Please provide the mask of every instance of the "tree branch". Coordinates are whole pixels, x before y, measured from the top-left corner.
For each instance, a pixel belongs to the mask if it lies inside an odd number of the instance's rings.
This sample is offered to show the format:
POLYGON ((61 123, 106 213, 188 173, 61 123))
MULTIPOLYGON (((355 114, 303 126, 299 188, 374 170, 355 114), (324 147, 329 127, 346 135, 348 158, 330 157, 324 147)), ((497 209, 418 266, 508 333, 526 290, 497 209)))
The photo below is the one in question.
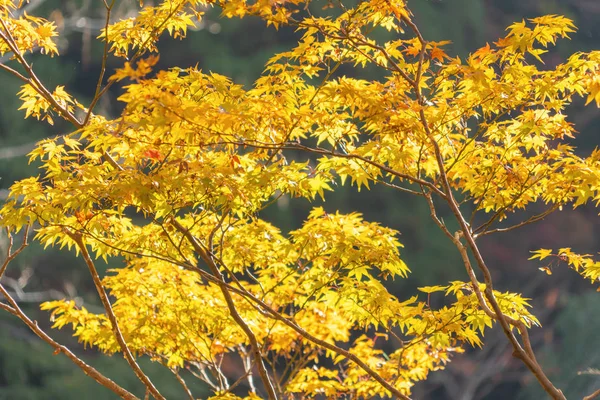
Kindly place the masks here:
POLYGON ((122 398, 128 400, 139 400, 139 398, 120 386, 110 379, 106 377, 94 368, 86 363, 78 357, 67 347, 56 342, 41 329, 39 327, 36 321, 32 321, 19 307, 17 303, 9 294, 1 284, 0 287, 0 292, 7 300, 10 304, 10 306, 0 303, 0 308, 6 310, 20 319, 39 337, 55 349, 55 354, 62 352, 75 364, 85 372, 85 374, 93 378, 96 382, 109 389, 122 398))
MULTIPOLYGON (((507 227, 501 228, 497 228, 489 230, 484 230, 480 233, 475 233, 475 238, 494 233, 507 232, 527 225, 533 223, 540 221, 555 211, 560 207, 556 204, 551 207, 547 210, 539 214, 532 216, 526 220, 507 227)), ((484 225, 480 226, 482 227, 477 228, 474 232, 478 232, 484 225)))
POLYGON ((65 233, 72 238, 79 248, 86 263, 103 306, 112 327, 113 333, 128 363, 138 378, 147 388, 150 393, 158 400, 166 400, 160 393, 149 379, 140 368, 132 354, 125 340, 119 327, 117 319, 113 311, 112 306, 98 274, 93 261, 90 256, 84 243, 81 234, 65 229, 65 233))
POLYGON ((23 240, 21 246, 14 252, 12 252, 12 247, 14 243, 14 240, 9 228, 6 228, 7 235, 9 239, 9 244, 8 244, 6 257, 3 263, 0 267, 0 280, 7 269, 9 263, 20 253, 28 246, 28 237, 30 226, 26 224, 24 231, 23 240))
POLYGON ((102 56, 100 73, 97 82, 94 96, 88 108, 88 111, 84 119, 83 123, 84 127, 88 122, 92 115, 94 109, 98 101, 100 100, 102 91, 102 83, 104 79, 108 57, 109 48, 108 33, 108 28, 110 20, 112 9, 115 3, 115 0, 111 0, 110 6, 106 0, 104 0, 104 4, 107 12, 105 20, 104 29, 106 37, 102 56))
POLYGON ((84 125, 72 114, 67 109, 60 105, 35 74, 31 66, 25 59, 17 45, 4 20, 0 18, 0 23, 5 31, 0 33, 0 37, 9 47, 14 54, 18 61, 26 71, 29 77, 26 81, 33 86, 40 95, 52 105, 63 118, 80 128, 84 125))
MULTIPOLYGON (((204 279, 218 285, 222 285, 228 290, 241 296, 249 302, 257 304, 263 310, 277 320, 283 323, 295 331, 306 339, 347 359, 355 363, 396 397, 403 400, 411 400, 409 396, 404 395, 358 357, 344 349, 320 339, 312 335, 299 326, 296 322, 283 316, 253 294, 247 291, 241 284, 241 282, 236 282, 237 287, 221 280, 188 261, 188 260, 183 261, 155 254, 143 253, 122 249, 112 245, 101 238, 90 234, 89 232, 77 232, 80 234, 87 234, 104 245, 122 252, 140 257, 148 257, 167 262, 172 263, 185 269, 197 273, 204 279)), ((70 229, 69 227, 63 226, 63 228, 70 229)))
POLYGON ((340 158, 355 159, 375 167, 389 174, 416 184, 424 186, 428 188, 437 195, 445 199, 446 194, 432 183, 408 174, 404 174, 376 161, 372 160, 360 155, 354 154, 339 153, 333 150, 329 150, 317 147, 315 148, 291 142, 285 145, 279 147, 275 145, 263 144, 243 141, 245 142, 232 142, 231 144, 241 145, 258 148, 269 148, 286 150, 300 150, 316 154, 327 155, 340 158))
POLYGON ((188 397, 188 399, 193 400, 195 399, 191 391, 183 378, 176 369, 171 369, 177 380, 180 384, 188 397))

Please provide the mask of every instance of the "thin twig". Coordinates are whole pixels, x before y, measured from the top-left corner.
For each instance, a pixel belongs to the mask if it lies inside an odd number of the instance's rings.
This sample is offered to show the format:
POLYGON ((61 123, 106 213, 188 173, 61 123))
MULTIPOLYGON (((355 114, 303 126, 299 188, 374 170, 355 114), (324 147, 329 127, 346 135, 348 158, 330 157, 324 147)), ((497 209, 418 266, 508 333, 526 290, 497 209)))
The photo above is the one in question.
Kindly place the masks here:
POLYGON ((223 394, 230 393, 246 379, 247 379, 249 387, 251 392, 257 394, 252 375, 252 369, 254 365, 251 356, 241 349, 244 354, 244 357, 240 356, 244 365, 245 373, 238 378, 233 384, 231 384, 223 394), (248 361, 244 358, 246 357, 248 361))
MULTIPOLYGON (((445 199, 446 194, 432 183, 428 181, 420 179, 409 174, 404 174, 376 161, 372 160, 360 155, 342 153, 318 147, 313 147, 305 146, 294 142, 290 142, 284 146, 277 148, 281 149, 296 150, 300 150, 316 154, 328 155, 333 157, 359 160, 365 163, 373 166, 394 176, 428 188, 437 195, 445 199)), ((233 144, 258 148, 274 148, 276 147, 272 145, 249 141, 242 142, 230 142, 233 144)))
POLYGON ((102 83, 105 75, 108 56, 109 51, 108 30, 112 9, 115 3, 115 0, 112 0, 111 4, 109 5, 106 0, 104 0, 104 4, 107 11, 106 16, 104 29, 106 38, 102 56, 100 73, 97 81, 95 93, 86 115, 83 122, 83 126, 87 125, 89 120, 92 115, 94 109, 101 96, 100 95, 102 87, 102 83))
POLYGON ((191 400, 195 400, 195 398, 186 383, 184 379, 180 376, 179 372, 175 369, 170 369, 173 373, 175 376, 177 380, 181 385, 189 399, 191 400))
POLYGON ((274 318, 292 329, 309 341, 323 348, 327 349, 344 358, 355 363, 374 379, 398 398, 404 400, 411 400, 409 396, 404 395, 364 362, 361 358, 342 348, 313 336, 302 328, 294 321, 282 315, 262 300, 258 298, 243 287, 239 281, 236 282, 237 286, 232 285, 219 279, 211 274, 188 261, 183 261, 149 253, 142 253, 118 248, 105 241, 103 238, 97 237, 87 232, 80 232, 80 234, 86 234, 91 236, 95 240, 113 249, 142 258, 147 257, 172 263, 185 269, 197 273, 206 281, 225 286, 226 289, 241 296, 250 303, 255 303, 263 310, 274 318))
POLYGON ((193 365, 199 370, 200 374, 199 374, 190 369, 192 368, 187 367, 188 372, 189 372, 195 377, 209 385, 214 391, 218 391, 220 389, 219 388, 215 383, 211 381, 208 375, 205 370, 204 366, 201 368, 194 364, 193 365))
POLYGON ((0 63, 0 68, 8 72, 19 79, 25 83, 30 83, 29 79, 14 69, 2 63, 0 63))
POLYGON ((21 246, 14 252, 12 252, 12 248, 14 241, 12 234, 10 232, 9 228, 6 229, 9 240, 9 245, 8 245, 6 257, 3 263, 0 267, 0 280, 7 269, 9 263, 20 253, 28 246, 28 237, 30 226, 26 224, 24 231, 23 240, 21 246))
MULTIPOLYGON (((0 23, 6 32, 0 31, 0 37, 7 45, 14 54, 17 60, 26 71, 29 79, 15 70, 1 63, 0 68, 5 70, 18 78, 24 82, 32 86, 40 96, 50 103, 55 110, 66 120, 73 124, 78 129, 84 128, 85 124, 81 122, 70 112, 58 102, 33 71, 32 67, 26 60, 20 51, 4 20, 0 19, 0 23)), ((105 151, 103 156, 107 162, 116 169, 124 170, 109 153, 105 151)))
POLYGON ((13 315, 17 316, 16 312, 13 308, 8 305, 1 302, 0 303, 0 309, 4 310, 8 312, 13 315))
POLYGON ((44 99, 50 103, 59 113, 64 118, 79 128, 82 127, 82 123, 70 112, 58 102, 46 88, 34 72, 30 64, 25 59, 17 45, 16 42, 4 20, 0 18, 0 22, 5 32, 0 32, 0 37, 7 45, 14 54, 18 61, 26 71, 29 77, 28 81, 44 99))
POLYGON ((507 232, 524 226, 530 224, 540 221, 555 211, 559 208, 558 203, 544 212, 533 216, 524 221, 507 227, 501 228, 497 228, 489 230, 484 230, 483 232, 476 234, 476 237, 480 237, 486 235, 503 232, 507 232))
MULTIPOLYGON (((163 28, 166 23, 170 20, 185 2, 182 1, 179 5, 173 8, 162 22, 153 28, 148 37, 143 43, 141 43, 137 51, 129 58, 128 62, 132 63, 144 54, 146 46, 159 30, 163 28)), ((117 80, 110 80, 101 90, 97 91, 88 108, 88 112, 84 121, 84 125, 87 123, 92 114, 93 110, 99 101, 104 95, 114 84, 117 80)), ((103 0, 107 9, 109 8, 106 0, 103 0)), ((109 15, 107 15, 106 21, 108 21, 109 15)), ((105 39, 108 44, 108 36, 105 39)))

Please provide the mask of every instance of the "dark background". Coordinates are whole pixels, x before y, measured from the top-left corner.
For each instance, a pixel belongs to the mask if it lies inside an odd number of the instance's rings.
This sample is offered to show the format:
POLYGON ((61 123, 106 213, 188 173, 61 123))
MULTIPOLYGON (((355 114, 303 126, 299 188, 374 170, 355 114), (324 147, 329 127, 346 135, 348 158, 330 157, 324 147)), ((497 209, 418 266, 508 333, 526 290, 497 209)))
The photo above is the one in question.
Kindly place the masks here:
MULTIPOLYGON (((540 263, 529 261, 530 251, 540 248, 571 247, 579 253, 598 253, 600 229, 598 210, 589 205, 574 210, 566 209, 533 226, 482 240, 483 252, 493 270, 497 289, 520 292, 533 299, 534 311, 545 329, 533 329, 532 336, 539 358, 549 375, 570 399, 580 398, 600 387, 600 375, 585 374, 589 369, 600 368, 600 322, 598 310, 600 296, 590 284, 564 266, 555 268, 551 277, 539 271, 540 263)), ((463 57, 503 35, 505 27, 520 19, 547 14, 562 14, 573 19, 579 28, 570 41, 564 40, 545 57, 548 67, 563 61, 574 52, 598 49, 600 42, 600 0, 413 0, 408 3, 426 40, 452 40, 447 53, 463 57)), ((327 211, 361 211, 367 220, 378 221, 402 232, 403 256, 413 272, 408 279, 395 281, 390 289, 400 297, 409 297, 418 285, 444 284, 453 279, 467 280, 457 251, 430 220, 427 205, 418 199, 379 187, 358 193, 346 186, 329 195, 323 205, 327 211)), ((166 38, 162 41, 159 68, 200 66, 203 70, 217 72, 249 87, 262 71, 265 61, 275 53, 293 47, 297 37, 293 30, 265 28, 263 21, 254 18, 226 20, 214 10, 207 12, 206 20, 182 42, 166 38)), ((87 377, 63 356, 52 356, 52 350, 7 313, 0 313, 0 400, 83 399, 113 399, 114 395, 87 377)), ((61 57, 50 58, 36 54, 28 56, 38 74, 50 88, 61 85, 85 104, 93 96, 103 45, 96 40, 103 17, 100 1, 31 0, 27 12, 55 20, 61 30, 59 45, 61 57)), ((511 355, 511 349, 498 329, 486 333, 484 348, 456 356, 444 371, 433 373, 428 381, 415 387, 414 399, 545 399, 533 377, 511 355)), ((12 264, 2 282, 45 328, 49 325, 47 314, 37 311, 39 302, 55 298, 71 297, 92 310, 101 310, 90 278, 82 261, 65 252, 33 245, 12 264)), ((34 120, 25 120, 17 95, 21 83, 6 74, 0 74, 0 198, 6 198, 7 189, 15 180, 37 174, 37 165, 27 165, 26 154, 38 139, 70 131, 70 126, 59 121, 52 127, 34 120)), ((77 349, 78 354, 121 384, 142 396, 142 387, 120 356, 107 357, 75 344, 68 330, 52 332, 53 336, 77 349)), ((589 154, 599 143, 600 113, 594 105, 583 108, 583 101, 576 101, 568 112, 580 135, 573 141, 582 155, 589 154)), ((314 204, 303 201, 280 201, 263 215, 286 232, 298 226, 314 204)), ((141 364, 167 398, 184 398, 171 373, 158 365, 142 360, 141 364)), ((119 113, 118 89, 104 97, 95 111, 112 117, 119 113)), ((124 17, 136 10, 138 1, 118 0, 115 17, 124 17)), ((109 73, 119 66, 120 60, 110 59, 109 73)), ((7 238, 0 235, 0 251, 4 254, 7 238)), ((111 267, 119 266, 119 260, 112 260, 111 267)), ((200 388, 195 395, 206 397, 200 388)), ((9 62, 6 56, 0 62, 9 62)))

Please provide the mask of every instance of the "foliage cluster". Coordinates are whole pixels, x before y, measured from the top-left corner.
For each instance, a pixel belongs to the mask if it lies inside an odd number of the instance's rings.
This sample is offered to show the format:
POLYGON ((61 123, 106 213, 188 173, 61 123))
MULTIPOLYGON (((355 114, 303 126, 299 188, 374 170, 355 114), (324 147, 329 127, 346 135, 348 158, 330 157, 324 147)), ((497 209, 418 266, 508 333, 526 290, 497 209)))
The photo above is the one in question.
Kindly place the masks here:
MULTIPOLYGON (((539 324, 522 294, 494 290, 492 276, 479 249, 478 238, 524 226, 566 206, 600 201, 600 150, 581 158, 567 141, 577 133, 564 112, 576 95, 600 105, 600 52, 577 53, 553 69, 540 67, 546 48, 575 30, 571 20, 553 14, 510 25, 506 36, 463 59, 445 54, 445 42, 426 41, 413 21, 411 12, 402 0, 365 0, 355 4, 325 3, 336 11, 333 17, 313 17, 305 1, 228 1, 168 0, 145 6, 135 17, 113 22, 110 17, 115 1, 106 3, 106 25, 99 39, 105 42, 104 64, 109 57, 123 57, 123 67, 106 79, 103 68, 92 103, 84 106, 60 86, 50 89, 39 80, 25 54, 36 49, 55 56, 56 26, 42 18, 14 14, 22 3, 0 1, 0 54, 11 54, 16 67, 0 63, 0 68, 24 81, 20 97, 27 116, 50 122, 59 117, 73 124, 74 132, 40 142, 29 158, 41 162, 41 174, 15 183, 0 213, 1 223, 11 236, 34 228, 39 243, 74 249, 87 265, 105 310, 95 314, 69 300, 45 302, 41 308, 50 310, 56 329, 70 324, 80 342, 112 354, 120 351, 154 399, 165 398, 136 362, 136 356, 147 355, 173 372, 193 399, 180 370, 187 369, 212 388, 215 398, 295 397, 366 398, 385 395, 408 400, 413 385, 444 365, 466 346, 481 346, 485 329, 499 323, 515 352, 553 399, 565 398, 542 371, 531 346, 527 329, 539 324), (460 253, 466 271, 465 280, 420 288, 428 297, 438 292, 447 298, 447 305, 435 308, 417 296, 399 299, 388 292, 383 280, 407 277, 409 270, 400 257, 398 232, 364 220, 360 214, 329 213, 314 207, 301 228, 284 234, 258 214, 283 195, 314 200, 348 181, 360 190, 380 184, 421 197, 430 209, 431 217, 460 253), (211 6, 219 6, 226 17, 258 16, 272 26, 292 25, 303 34, 296 48, 274 55, 252 88, 246 89, 223 76, 194 68, 153 71, 158 59, 156 43, 163 34, 181 39, 211 6), (95 106, 110 87, 125 81, 122 113, 116 119, 94 113, 95 106), (510 214, 538 202, 546 204, 548 210, 513 225, 500 224, 510 214), (93 258, 124 257, 126 265, 101 279, 93 258), (460 229, 453 233, 437 214, 441 206, 449 207, 460 229), (360 71, 368 65, 382 70, 382 80, 363 79, 360 71), (396 39, 381 43, 373 38, 380 28, 392 32, 396 39), (230 374, 223 366, 236 361, 243 372, 230 374), (395 342, 395 351, 385 353, 381 341, 395 342), (341 65, 351 72, 344 76, 337 73, 341 65)), ((3 286, 1 308, 15 316, 100 383, 125 399, 138 398, 52 339, 25 315, 3 286)), ((556 256, 592 282, 598 282, 600 270, 592 259, 561 248, 556 256)), ((0 277, 20 249, 9 253, 0 270, 0 277)), ((539 250, 533 258, 551 257, 551 250, 539 250)))

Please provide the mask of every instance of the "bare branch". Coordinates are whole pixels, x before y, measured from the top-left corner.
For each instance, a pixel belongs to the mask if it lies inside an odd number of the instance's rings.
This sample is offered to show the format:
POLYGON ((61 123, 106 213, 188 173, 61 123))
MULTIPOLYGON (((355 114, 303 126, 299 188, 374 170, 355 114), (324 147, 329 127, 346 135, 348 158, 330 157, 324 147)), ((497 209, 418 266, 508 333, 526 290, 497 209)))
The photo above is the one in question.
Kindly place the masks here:
POLYGON ((199 367, 195 364, 191 364, 193 365, 197 368, 200 373, 201 374, 199 374, 190 369, 192 368, 187 367, 188 372, 189 372, 195 377, 209 385, 214 391, 218 391, 219 387, 213 382, 212 381, 206 372, 205 369, 204 364, 199 367))
MULTIPOLYGON (((483 232, 476 234, 476 237, 480 237, 486 235, 493 234, 491 233, 507 232, 542 220, 549 215, 555 211, 559 208, 559 203, 551 207, 545 211, 539 214, 532 216, 526 220, 516 224, 503 228, 497 228, 489 230, 484 230, 483 232)), ((474 231, 477 232, 479 228, 474 231)))
POLYGON ((0 309, 2 309, 14 315, 17 315, 16 312, 13 308, 8 305, 1 302, 0 303, 0 309))
MULTIPOLYGON (((280 148, 285 149, 302 150, 311 153, 326 155, 335 157, 360 160, 365 163, 373 166, 389 174, 416 184, 424 186, 428 188, 437 195, 443 198, 447 195, 432 183, 421 179, 411 175, 402 173, 376 161, 372 160, 360 155, 342 153, 317 147, 315 148, 292 142, 280 148)), ((237 144, 260 148, 277 148, 279 147, 262 144, 256 144, 244 141, 245 142, 232 143, 237 144)))
MULTIPOLYGON (((109 52, 109 42, 106 38, 104 46, 101 64, 101 68, 99 76, 97 81, 95 93, 84 120, 82 125, 87 125, 88 122, 98 101, 100 100, 102 91, 102 85, 104 77, 106 70, 106 66, 108 58, 109 52)), ((104 33, 108 39, 108 28, 110 21, 111 13, 115 3, 115 0, 112 0, 110 4, 105 0, 104 0, 104 4, 106 9, 106 15, 104 27, 104 33)))
POLYGON ((195 400, 195 398, 183 378, 176 369, 171 369, 177 380, 180 384, 184 390, 186 394, 190 400, 195 400))

